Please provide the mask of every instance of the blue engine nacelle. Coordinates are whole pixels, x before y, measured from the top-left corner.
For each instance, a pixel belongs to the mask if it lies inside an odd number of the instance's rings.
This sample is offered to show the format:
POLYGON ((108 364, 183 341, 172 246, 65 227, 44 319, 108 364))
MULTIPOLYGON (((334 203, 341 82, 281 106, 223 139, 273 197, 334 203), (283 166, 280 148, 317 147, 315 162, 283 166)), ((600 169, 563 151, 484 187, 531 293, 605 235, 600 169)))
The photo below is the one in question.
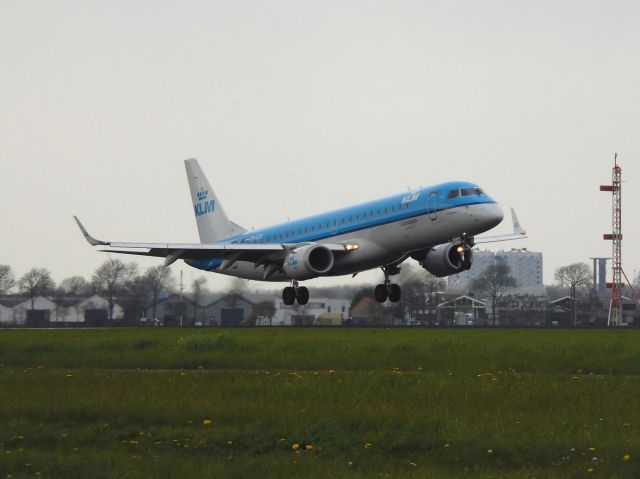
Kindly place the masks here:
POLYGON ((285 258, 283 270, 291 279, 300 280, 310 279, 319 276, 328 272, 333 268, 334 262, 334 253, 328 248, 320 244, 303 246, 289 252, 285 258))

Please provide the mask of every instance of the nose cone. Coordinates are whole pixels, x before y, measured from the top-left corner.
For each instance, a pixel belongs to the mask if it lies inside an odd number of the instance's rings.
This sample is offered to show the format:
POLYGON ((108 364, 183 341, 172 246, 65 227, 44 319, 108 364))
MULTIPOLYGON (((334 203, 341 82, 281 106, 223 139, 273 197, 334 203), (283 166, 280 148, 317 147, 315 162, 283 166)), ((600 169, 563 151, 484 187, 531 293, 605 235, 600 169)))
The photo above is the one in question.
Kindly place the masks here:
POLYGON ((482 233, 491 229, 500 224, 503 219, 503 213, 501 207, 496 203, 484 203, 486 204, 476 205, 470 209, 469 213, 475 224, 475 234, 482 233))
POLYGON ((497 203, 487 204, 486 219, 487 227, 490 229, 500 224, 504 217, 503 212, 501 208, 497 203))

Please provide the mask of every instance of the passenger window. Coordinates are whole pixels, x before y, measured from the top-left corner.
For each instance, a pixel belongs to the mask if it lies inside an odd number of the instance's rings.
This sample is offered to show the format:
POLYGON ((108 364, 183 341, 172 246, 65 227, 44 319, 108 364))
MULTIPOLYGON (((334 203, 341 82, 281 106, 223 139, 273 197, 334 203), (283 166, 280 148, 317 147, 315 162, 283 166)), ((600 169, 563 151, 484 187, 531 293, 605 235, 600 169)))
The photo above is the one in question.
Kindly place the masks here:
POLYGON ((449 199, 453 199, 458 197, 460 192, 461 191, 457 189, 455 190, 451 190, 448 194, 447 198, 449 199))

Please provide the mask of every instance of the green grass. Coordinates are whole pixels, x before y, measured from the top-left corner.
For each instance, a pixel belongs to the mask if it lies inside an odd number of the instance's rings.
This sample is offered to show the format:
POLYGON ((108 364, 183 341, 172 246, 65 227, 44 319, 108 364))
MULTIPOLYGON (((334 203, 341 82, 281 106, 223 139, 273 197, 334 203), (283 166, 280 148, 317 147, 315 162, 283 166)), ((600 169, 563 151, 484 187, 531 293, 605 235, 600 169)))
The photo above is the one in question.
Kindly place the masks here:
POLYGON ((640 330, 523 330, 275 329, 218 330, 135 329, 127 330, 0 330, 0 478, 11 477, 117 478, 254 477, 349 477, 640 478, 640 330))

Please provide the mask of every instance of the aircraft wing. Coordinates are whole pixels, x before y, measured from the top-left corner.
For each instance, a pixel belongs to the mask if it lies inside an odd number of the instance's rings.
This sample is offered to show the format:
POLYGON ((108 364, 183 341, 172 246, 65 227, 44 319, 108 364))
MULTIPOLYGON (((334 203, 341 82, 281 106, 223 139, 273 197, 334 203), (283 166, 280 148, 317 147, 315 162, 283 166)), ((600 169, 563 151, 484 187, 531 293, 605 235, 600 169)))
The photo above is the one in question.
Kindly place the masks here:
MULTIPOLYGON (((76 216, 74 218, 87 241, 93 246, 105 246, 111 248, 123 248, 121 249, 104 249, 100 251, 107 252, 146 256, 165 257, 165 267, 180 259, 190 259, 194 260, 218 258, 223 259, 229 259, 233 262, 237 261, 266 262, 275 262, 283 260, 288 252, 299 247, 312 243, 307 242, 291 244, 283 243, 254 244, 242 243, 218 243, 204 244, 196 243, 192 244, 186 243, 146 243, 102 241, 92 237, 76 216)), ((326 244, 322 245, 336 253, 349 252, 348 244, 326 244)))
POLYGON ((518 219, 514 209, 511 207, 511 211, 513 226, 513 233, 511 234, 491 236, 481 237, 474 237, 474 243, 477 244, 495 242, 524 239, 527 238, 527 233, 521 226, 518 219))

